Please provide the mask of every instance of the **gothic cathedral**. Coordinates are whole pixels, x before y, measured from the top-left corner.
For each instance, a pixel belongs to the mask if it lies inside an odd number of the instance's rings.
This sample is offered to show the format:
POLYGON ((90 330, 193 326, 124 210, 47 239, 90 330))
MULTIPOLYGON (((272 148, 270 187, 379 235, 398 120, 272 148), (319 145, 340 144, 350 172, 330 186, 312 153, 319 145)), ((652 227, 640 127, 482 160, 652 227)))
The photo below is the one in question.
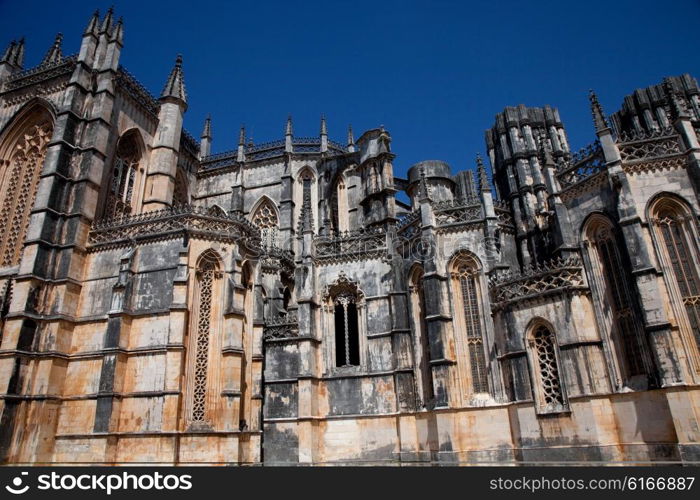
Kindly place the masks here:
POLYGON ((159 97, 154 97, 119 62, 124 30, 111 11, 90 18, 77 55, 63 55, 60 35, 39 64, 24 70, 24 40, 10 43, 0 61, 0 456, 2 463, 329 464, 608 462, 699 461, 700 453, 700 88, 690 75, 675 76, 626 96, 620 110, 606 116, 592 91, 590 97, 596 140, 578 152, 571 151, 557 108, 505 107, 485 135, 486 153, 471 169, 454 173, 444 161, 423 161, 409 168, 407 178, 394 177, 390 132, 380 127, 333 142, 322 117, 318 137, 296 137, 290 116, 281 139, 255 145, 241 128, 237 149, 212 155, 212 121, 207 119, 199 142, 182 128, 187 105, 182 59, 178 57, 159 97))

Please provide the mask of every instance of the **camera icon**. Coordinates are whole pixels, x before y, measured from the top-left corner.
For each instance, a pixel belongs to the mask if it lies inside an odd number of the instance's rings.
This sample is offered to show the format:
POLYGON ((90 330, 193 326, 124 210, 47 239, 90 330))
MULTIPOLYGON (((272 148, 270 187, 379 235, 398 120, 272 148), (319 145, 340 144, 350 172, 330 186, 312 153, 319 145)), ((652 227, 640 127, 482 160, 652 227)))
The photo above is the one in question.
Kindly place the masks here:
POLYGON ((29 485, 22 486, 23 482, 23 478, 21 476, 28 476, 28 472, 21 472, 20 476, 13 478, 12 483, 13 486, 7 485, 5 487, 7 491, 13 494, 19 495, 24 493, 29 490, 29 485))

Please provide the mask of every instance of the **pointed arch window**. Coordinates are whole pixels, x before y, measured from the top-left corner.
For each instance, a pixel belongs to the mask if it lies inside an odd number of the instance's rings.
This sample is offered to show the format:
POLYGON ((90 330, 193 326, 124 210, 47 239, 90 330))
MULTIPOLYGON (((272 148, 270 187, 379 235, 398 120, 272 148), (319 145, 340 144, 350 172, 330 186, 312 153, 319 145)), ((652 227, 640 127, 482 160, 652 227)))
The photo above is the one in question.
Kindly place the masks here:
POLYGON ((330 354, 330 366, 337 368, 348 368, 362 366, 362 347, 361 322, 364 296, 356 284, 341 272, 337 280, 326 288, 325 297, 328 322, 327 320, 328 329, 334 332, 332 346, 330 354))
POLYGON ((188 417, 191 425, 198 427, 208 427, 211 423, 209 408, 211 396, 210 380, 211 362, 210 364, 212 338, 216 330, 219 292, 218 282, 222 275, 219 264, 219 258, 212 252, 205 252, 198 261, 195 274, 195 286, 194 311, 192 323, 192 337, 189 345, 190 359, 188 368, 189 380, 188 417))
POLYGON ((630 277, 627 272, 627 267, 623 261, 613 228, 609 220, 601 216, 595 216, 588 225, 585 236, 587 244, 594 285, 598 292, 598 304, 606 322, 610 327, 611 335, 626 378, 652 373, 651 362, 643 328, 635 307, 633 292, 630 288, 630 277))
POLYGON ((106 210, 107 217, 118 217, 131 214, 133 210, 133 201, 139 163, 141 155, 135 133, 128 133, 119 140, 114 161, 108 195, 107 199, 106 210))
POLYGON ((538 413, 542 414, 563 412, 568 410, 568 404, 560 376, 558 350, 555 335, 551 328, 542 323, 537 323, 531 329, 528 341, 528 346, 533 382, 534 396, 538 413))
POLYGON ((270 201, 266 199, 260 205, 255 212, 252 221, 261 230, 261 235, 262 245, 265 247, 272 247, 276 245, 277 241, 277 234, 279 223, 276 210, 275 209, 270 201))
POLYGON ((312 168, 307 165, 300 169, 297 175, 293 193, 296 210, 296 221, 297 227, 300 232, 306 230, 315 231, 317 226, 314 211, 314 207, 318 206, 318 195, 314 188, 316 177, 312 168))
POLYGON ((469 255, 459 255, 454 261, 452 267, 452 284, 455 301, 455 313, 457 317, 457 325, 462 336, 461 340, 465 347, 468 366, 469 386, 472 393, 489 393, 488 372, 485 353, 483 306, 481 286, 481 281, 478 263, 469 255))
POLYGON ((334 189, 332 193, 332 217, 334 230, 341 233, 349 230, 349 223, 348 219, 349 215, 348 200, 346 185, 344 180, 341 176, 337 181, 334 189))
POLYGON ((16 128, 16 134, 11 131, 2 145, 2 156, 0 156, 0 167, 2 167, 2 184, 0 194, 0 232, 3 236, 0 246, 0 267, 13 266, 19 264, 31 212, 34 204, 47 149, 53 130, 53 122, 48 112, 42 109, 31 114, 16 128))
MULTIPOLYGON (((698 348, 700 348, 700 271, 698 267, 700 260, 697 235, 697 221, 689 207, 679 201, 668 197, 657 201, 652 208, 652 218, 659 256, 669 290, 683 329, 687 330, 698 348)), ((694 360, 697 366, 698 360, 694 360)))

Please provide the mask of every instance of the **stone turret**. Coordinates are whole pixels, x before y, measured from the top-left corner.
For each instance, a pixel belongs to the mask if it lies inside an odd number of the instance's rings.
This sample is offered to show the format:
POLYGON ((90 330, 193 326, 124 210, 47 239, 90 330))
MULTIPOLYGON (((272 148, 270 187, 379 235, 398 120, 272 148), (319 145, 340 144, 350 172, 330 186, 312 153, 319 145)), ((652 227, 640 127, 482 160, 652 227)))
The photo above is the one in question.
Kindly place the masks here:
POLYGON ((450 165, 445 162, 437 160, 428 160, 417 163, 408 169, 408 185, 407 192, 411 200, 412 207, 418 208, 422 196, 427 196, 432 201, 436 202, 450 200, 454 198, 454 194, 456 190, 456 184, 452 177, 450 165))
POLYGON ((540 141, 546 141, 553 153, 554 157, 563 161, 570 153, 565 131, 557 109, 549 106, 530 108, 521 105, 517 107, 508 107, 496 116, 495 126, 486 132, 486 141, 489 157, 494 168, 494 183, 500 199, 510 201, 513 211, 522 265, 528 265, 540 261, 546 253, 548 222, 547 216, 549 195, 542 166, 540 162, 538 151, 540 141))
POLYGON ((201 136, 200 151, 200 159, 210 155, 211 153, 211 145, 213 139, 211 129, 211 117, 209 114, 205 120, 203 131, 201 136))
POLYGON ((96 60, 96 51, 99 40, 99 26, 100 24, 99 11, 95 11, 89 21, 83 34, 80 49, 78 56, 78 60, 83 63, 92 68, 96 60))
POLYGON ((4 81, 8 76, 17 71, 21 71, 24 51, 24 39, 22 38, 19 42, 13 40, 8 46, 0 59, 0 82, 4 81))
POLYGON ((286 122, 285 131, 285 152, 293 152, 293 130, 292 119, 291 115, 289 115, 286 122))
POLYGON ((146 181, 146 187, 144 199, 144 211, 161 209, 171 205, 172 201, 184 112, 187 108, 187 99, 184 82, 184 76, 182 68, 182 55, 178 56, 161 94, 157 128, 146 181))
POLYGON ((362 185, 361 187, 362 199, 360 203, 362 207, 362 222, 366 225, 377 225, 395 220, 395 192, 393 176, 393 167, 392 163, 394 156, 390 148, 391 137, 383 126, 378 129, 373 129, 366 132, 358 139, 357 145, 360 155, 358 171, 360 172, 362 185))
POLYGON ((320 151, 325 153, 328 149, 328 134, 326 121, 325 116, 322 115, 321 119, 320 132, 320 136, 321 142, 320 151))
POLYGON ((61 62, 63 57, 61 47, 63 37, 63 33, 58 33, 56 36, 53 44, 47 52, 42 61, 40 65, 52 65, 57 64, 61 62))

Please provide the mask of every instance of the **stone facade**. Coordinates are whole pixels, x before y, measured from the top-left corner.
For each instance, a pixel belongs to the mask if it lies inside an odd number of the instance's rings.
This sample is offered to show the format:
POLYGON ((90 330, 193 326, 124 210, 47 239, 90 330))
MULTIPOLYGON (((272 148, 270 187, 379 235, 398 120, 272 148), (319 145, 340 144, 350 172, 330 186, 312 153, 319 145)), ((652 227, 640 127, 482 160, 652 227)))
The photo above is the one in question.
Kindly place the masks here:
POLYGON ((316 464, 329 463, 500 463, 590 461, 700 461, 700 255, 698 233, 700 174, 700 91, 692 76, 673 77, 626 97, 621 110, 606 118, 593 92, 590 96, 597 141, 577 153, 570 151, 563 124, 555 108, 506 107, 485 137, 492 177, 480 157, 474 169, 453 174, 445 162, 427 160, 409 168, 407 180, 394 176, 390 133, 381 127, 341 143, 330 140, 324 118, 317 138, 297 138, 288 119, 283 140, 254 145, 241 129, 237 150, 212 155, 212 124, 208 118, 199 143, 181 127, 187 107, 182 60, 178 58, 160 97, 155 98, 119 64, 123 26, 111 13, 90 18, 77 55, 63 56, 60 36, 38 66, 23 70, 24 41, 10 44, 0 62, 0 328, 0 457, 3 462, 316 464), (404 191, 411 204, 396 197, 404 191))

